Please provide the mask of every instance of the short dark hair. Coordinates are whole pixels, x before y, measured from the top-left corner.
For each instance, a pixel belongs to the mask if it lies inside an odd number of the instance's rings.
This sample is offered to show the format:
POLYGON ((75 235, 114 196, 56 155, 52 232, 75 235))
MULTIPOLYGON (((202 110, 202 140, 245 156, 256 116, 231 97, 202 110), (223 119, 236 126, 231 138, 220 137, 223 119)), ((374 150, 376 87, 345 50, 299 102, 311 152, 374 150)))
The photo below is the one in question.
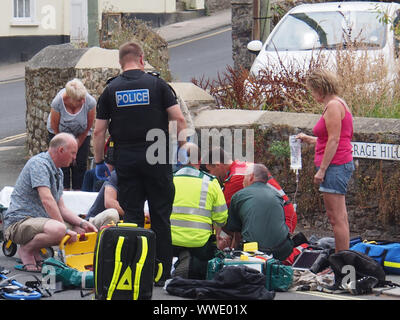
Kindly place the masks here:
POLYGON ((142 47, 137 43, 133 41, 131 41, 125 43, 119 47, 119 58, 121 62, 125 62, 131 60, 135 61, 139 61, 140 57, 144 54, 142 47))

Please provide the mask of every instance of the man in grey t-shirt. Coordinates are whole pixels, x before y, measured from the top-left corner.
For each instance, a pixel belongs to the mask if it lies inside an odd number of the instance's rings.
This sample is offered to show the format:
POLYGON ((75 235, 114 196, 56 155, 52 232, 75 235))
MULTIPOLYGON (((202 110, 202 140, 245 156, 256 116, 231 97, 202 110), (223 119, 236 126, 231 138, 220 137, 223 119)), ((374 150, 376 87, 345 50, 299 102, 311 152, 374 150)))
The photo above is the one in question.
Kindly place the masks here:
POLYGON ((49 150, 33 157, 26 163, 19 176, 11 196, 10 205, 4 215, 5 239, 9 239, 19 245, 19 255, 26 271, 39 271, 39 250, 44 247, 57 245, 66 234, 70 236, 72 241, 76 241, 78 232, 90 232, 98 230, 91 223, 79 217, 65 206, 62 196, 63 190, 63 174, 60 168, 70 165, 77 155, 77 142, 73 135, 66 133, 60 133, 50 141, 49 150), (66 228, 66 222, 71 229, 66 228))

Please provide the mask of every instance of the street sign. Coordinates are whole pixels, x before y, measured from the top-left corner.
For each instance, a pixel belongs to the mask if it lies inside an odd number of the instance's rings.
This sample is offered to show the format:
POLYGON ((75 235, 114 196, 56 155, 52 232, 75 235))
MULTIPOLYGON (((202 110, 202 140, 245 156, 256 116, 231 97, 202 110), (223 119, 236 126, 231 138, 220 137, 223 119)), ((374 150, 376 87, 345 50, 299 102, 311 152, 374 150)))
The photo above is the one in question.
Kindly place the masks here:
POLYGON ((353 158, 364 158, 373 159, 392 160, 396 160, 400 161, 400 145, 387 144, 383 144, 363 142, 351 142, 353 147, 353 158))

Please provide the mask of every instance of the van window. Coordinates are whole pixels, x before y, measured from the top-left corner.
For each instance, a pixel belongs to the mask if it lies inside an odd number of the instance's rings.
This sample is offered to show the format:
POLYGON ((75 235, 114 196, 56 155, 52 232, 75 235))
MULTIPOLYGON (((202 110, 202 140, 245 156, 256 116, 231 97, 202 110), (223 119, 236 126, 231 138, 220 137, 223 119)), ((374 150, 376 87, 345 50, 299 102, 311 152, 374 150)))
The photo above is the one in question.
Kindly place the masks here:
POLYGON ((287 16, 282 22, 265 48, 268 51, 295 51, 319 49, 337 49, 338 46, 345 48, 349 41, 360 45, 366 49, 378 49, 384 47, 386 42, 386 25, 378 20, 376 12, 370 11, 349 11, 345 12, 335 11, 329 12, 318 12, 294 13, 287 16))

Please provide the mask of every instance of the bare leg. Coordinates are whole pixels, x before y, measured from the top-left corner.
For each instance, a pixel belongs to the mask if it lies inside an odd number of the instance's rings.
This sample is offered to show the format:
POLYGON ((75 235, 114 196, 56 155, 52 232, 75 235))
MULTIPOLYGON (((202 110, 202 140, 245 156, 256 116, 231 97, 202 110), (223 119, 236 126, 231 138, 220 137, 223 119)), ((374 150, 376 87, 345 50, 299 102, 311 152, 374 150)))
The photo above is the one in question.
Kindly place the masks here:
POLYGON ((30 241, 24 245, 20 245, 18 253, 24 265, 28 264, 31 265, 26 267, 29 270, 35 270, 35 266, 40 259, 39 252, 41 248, 57 245, 61 240, 65 233, 66 228, 64 224, 59 222, 55 220, 49 220, 44 226, 43 233, 38 234, 30 241))
POLYGON ((343 250, 348 250, 349 248, 350 235, 349 228, 348 218, 344 195, 328 193, 323 193, 324 202, 326 210, 328 217, 333 229, 335 241, 335 253, 343 250))
POLYGON ((26 270, 32 271, 34 270, 38 270, 38 268, 36 265, 36 263, 35 256, 33 255, 25 249, 25 246, 20 245, 18 249, 18 254, 21 260, 22 260, 22 264, 26 266, 26 270))

